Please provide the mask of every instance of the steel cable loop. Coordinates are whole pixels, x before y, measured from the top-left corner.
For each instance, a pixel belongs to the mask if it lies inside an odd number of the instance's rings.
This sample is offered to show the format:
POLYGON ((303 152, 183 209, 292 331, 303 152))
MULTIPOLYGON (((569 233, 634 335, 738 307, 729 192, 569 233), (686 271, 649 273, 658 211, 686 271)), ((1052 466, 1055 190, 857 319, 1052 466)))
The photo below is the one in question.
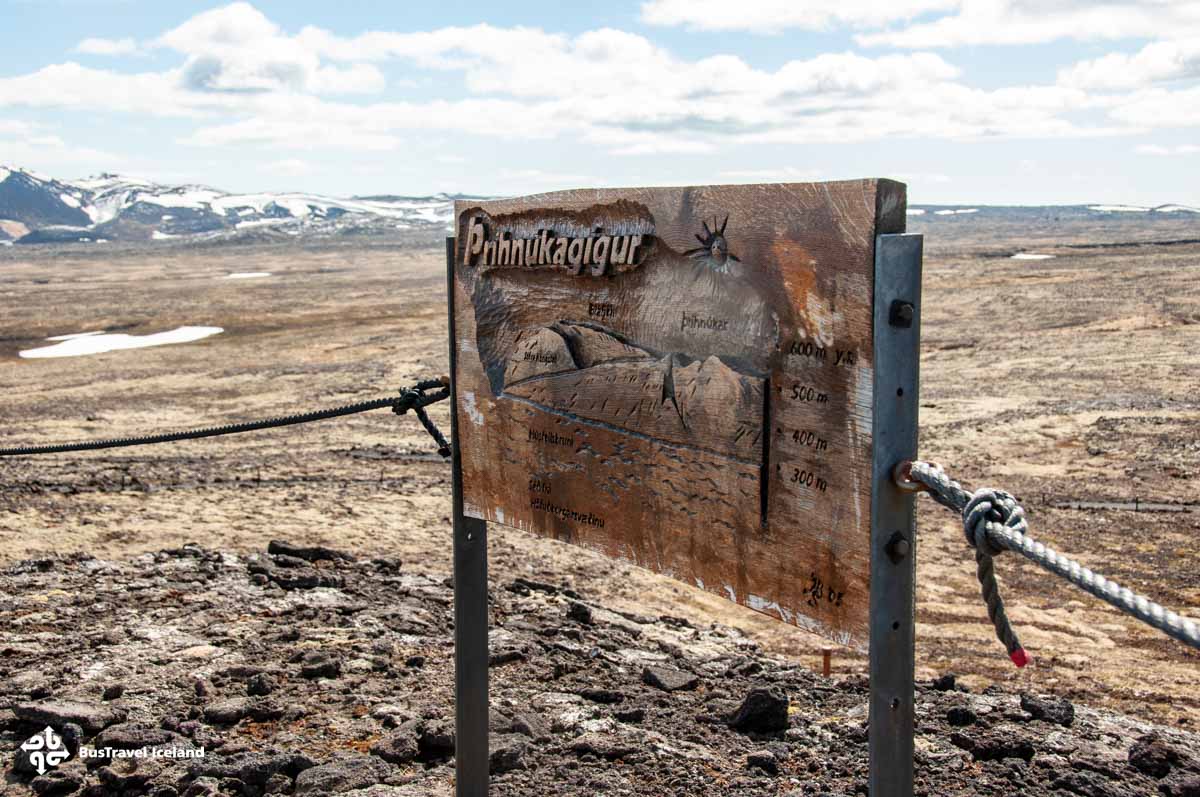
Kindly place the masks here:
POLYGON ((1200 625, 1102 576, 1030 537, 1024 510, 1012 495, 1001 490, 984 488, 970 494, 934 463, 914 461, 906 473, 913 480, 925 486, 934 500, 962 516, 967 540, 976 551, 977 573, 988 610, 998 635, 1019 667, 1028 659, 1020 645, 1004 611, 991 561, 995 555, 1005 550, 1015 551, 1041 567, 1065 579, 1082 589, 1193 648, 1200 649, 1200 625), (1020 654, 1021 662, 1014 654, 1014 647, 1020 654))
POLYGON ((399 396, 386 397, 303 413, 226 425, 168 432, 141 436, 67 443, 0 448, 0 457, 28 456, 158 444, 186 440, 206 438, 301 424, 391 407, 396 414, 403 414, 411 409, 415 410, 422 425, 436 442, 443 457, 449 457, 449 446, 423 408, 449 398, 450 392, 444 379, 422 380, 411 388, 401 388, 399 396), (437 389, 432 393, 425 392, 437 389))

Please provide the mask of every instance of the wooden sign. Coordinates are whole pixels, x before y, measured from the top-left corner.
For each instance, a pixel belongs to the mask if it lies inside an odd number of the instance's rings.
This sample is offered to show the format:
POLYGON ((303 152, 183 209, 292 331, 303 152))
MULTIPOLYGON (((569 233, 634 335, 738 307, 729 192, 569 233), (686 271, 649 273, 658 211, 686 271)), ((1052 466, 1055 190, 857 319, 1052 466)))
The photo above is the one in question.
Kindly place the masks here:
POLYGON ((867 641, 871 570, 873 331, 876 235, 904 231, 905 187, 885 179, 831 183, 571 191, 507 200, 457 203, 453 285, 458 433, 464 514, 580 544, 665 574, 850 645, 867 641))

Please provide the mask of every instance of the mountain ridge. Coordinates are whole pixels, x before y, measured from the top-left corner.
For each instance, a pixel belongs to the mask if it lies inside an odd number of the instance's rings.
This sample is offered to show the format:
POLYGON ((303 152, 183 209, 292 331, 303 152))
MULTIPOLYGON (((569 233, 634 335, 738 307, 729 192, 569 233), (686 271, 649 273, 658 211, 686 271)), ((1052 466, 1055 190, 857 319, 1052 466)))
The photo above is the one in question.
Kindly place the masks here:
MULTIPOLYGON (((0 245, 60 243, 219 241, 264 237, 276 239, 377 234, 400 231, 439 232, 449 228, 455 199, 485 199, 476 195, 443 193, 429 195, 375 194, 340 198, 314 193, 292 191, 240 193, 228 192, 198 183, 166 184, 107 172, 74 180, 55 179, 30 169, 0 164, 0 245)), ((1173 218, 1200 213, 1200 208, 1179 204, 1148 206, 1098 203, 1071 205, 985 205, 933 204, 909 205, 907 217, 924 225, 930 223, 969 223, 971 219, 1053 214, 1082 218, 1173 218)))
POLYGON ((232 193, 200 184, 170 185, 109 173, 73 180, 61 180, 19 167, 0 165, 0 243, 28 244, 77 242, 199 240, 236 238, 266 229, 279 236, 336 235, 397 230, 444 230, 452 215, 453 200, 466 197, 442 193, 428 196, 383 195, 340 198, 305 192, 232 193))

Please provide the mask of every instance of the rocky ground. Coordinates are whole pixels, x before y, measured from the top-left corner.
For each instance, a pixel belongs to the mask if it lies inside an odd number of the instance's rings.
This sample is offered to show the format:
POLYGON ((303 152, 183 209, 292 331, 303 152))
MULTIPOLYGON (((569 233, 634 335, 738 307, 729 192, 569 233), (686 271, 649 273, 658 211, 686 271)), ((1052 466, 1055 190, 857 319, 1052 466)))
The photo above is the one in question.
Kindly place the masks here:
MULTIPOLYGON (((380 780, 420 775, 409 791, 444 794, 454 774, 444 759, 450 706, 449 472, 417 423, 384 411, 286 430, 174 445, 0 462, 0 657, 0 765, 10 794, 31 794, 29 775, 10 771, 18 744, 49 723, 91 744, 101 724, 144 723, 100 739, 114 747, 177 734, 210 751, 205 766, 245 747, 278 757, 194 775, 295 790, 298 772, 354 752, 380 780), (271 539, 349 551, 358 558, 312 566, 266 560, 271 539), (393 732, 396 762, 370 754, 371 746, 393 732), (318 649, 336 655, 335 665, 303 657, 318 649), (403 711, 371 716, 383 704, 403 711)), ((1200 603, 1200 414, 1195 365, 1200 342, 1200 246, 1187 228, 1131 233, 1126 227, 1069 229, 1050 217, 1036 229, 928 230, 924 286, 920 451, 970 484, 1006 487, 1022 498, 1036 538, 1192 617, 1200 603), (1136 498, 1191 511, 1161 512, 1063 508, 1072 500, 1131 502, 1136 498), (1055 259, 1014 262, 1009 254, 1035 248, 1055 259), (1165 242, 1126 245, 1162 233, 1165 242)), ((97 437, 255 418, 373 397, 446 370, 444 261, 439 249, 416 243, 128 249, 14 247, 0 258, 0 445, 97 437), (197 343, 58 360, 23 360, 16 355, 51 336, 103 329, 143 334, 181 325, 221 325, 225 332, 197 343), (262 271, 267 279, 227 280, 227 273, 262 271)), ((827 641, 678 582, 569 546, 495 525, 488 530, 495 650, 507 651, 492 670, 498 741, 523 767, 497 776, 498 793, 704 794, 741 793, 851 793, 865 780, 863 651, 833 648, 833 680, 815 679, 827 641), (758 685, 784 688, 791 710, 788 729, 756 738, 723 722, 758 685), (666 692, 641 681, 651 663, 697 675, 696 689, 666 692), (588 733, 640 748, 609 762, 604 749, 570 746, 588 733), (771 752, 781 775, 746 768, 748 754, 771 752), (582 689, 619 691, 619 704, 588 699, 582 689), (592 607, 591 626, 570 618, 572 601, 592 607)), ((1010 555, 996 561, 1010 615, 1035 660, 1022 671, 1011 666, 987 622, 959 522, 923 497, 918 504, 917 673, 921 679, 919 769, 925 793, 1182 793, 1198 752, 1200 655, 1010 555), (1076 717, 1069 728, 1036 719, 1022 693, 1072 701, 1076 717), (929 688, 949 671, 966 691, 929 688)), ((199 762, 166 761, 151 781, 185 792, 199 762)), ((124 758, 107 771, 93 763, 87 787, 118 794, 124 758)), ((328 793, 336 768, 314 772, 311 793, 328 793)), ((445 404, 430 413, 446 429, 445 404)), ((74 761, 55 771, 83 773, 74 761)))
MULTIPOLYGON (((452 588, 411 562, 273 542, 266 550, 244 556, 191 544, 115 562, 83 555, 30 559, 0 571, 0 625, 8 630, 0 647, 0 753, 6 794, 153 795, 439 795, 453 793, 452 588), (69 760, 39 777, 17 747, 49 723, 69 746, 131 751, 147 748, 204 749, 203 758, 187 760, 136 758, 126 755, 69 760)), ((492 590, 492 794, 865 795, 866 787, 867 689, 861 676, 827 679, 762 649, 734 627, 617 611, 561 583, 519 577, 492 590)), ((1200 735, 1076 705, 1055 696, 966 688, 949 673, 918 687, 916 757, 919 795, 1200 795, 1200 735)))

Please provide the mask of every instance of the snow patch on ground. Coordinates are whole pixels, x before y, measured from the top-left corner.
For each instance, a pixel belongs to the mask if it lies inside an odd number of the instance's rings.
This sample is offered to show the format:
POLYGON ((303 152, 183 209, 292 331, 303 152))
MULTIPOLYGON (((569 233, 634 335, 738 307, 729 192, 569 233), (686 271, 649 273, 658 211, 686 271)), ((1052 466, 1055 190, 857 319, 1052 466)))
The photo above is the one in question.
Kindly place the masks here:
POLYGON ((1055 258, 1055 256, 1050 254, 1028 253, 1017 253, 1011 256, 1011 259, 1020 260, 1042 260, 1055 258))
POLYGON ((0 167, 0 183, 4 182, 12 172, 6 168, 0 167))
POLYGON ((946 209, 935 211, 935 215, 943 216, 965 214, 970 214, 977 213, 979 209, 977 208, 971 208, 967 209, 946 209))
POLYGON ((154 230, 151 236, 153 240, 165 240, 170 239, 176 237, 173 235, 162 232, 158 230, 154 230))
POLYGON ((916 216, 924 215, 927 211, 924 209, 913 208, 909 208, 905 210, 907 215, 916 216))
POLYGON ((192 342, 223 332, 221 327, 183 326, 169 331, 144 335, 131 335, 119 333, 92 332, 61 336, 48 339, 61 341, 53 345, 19 352, 20 358, 55 358, 98 354, 113 351, 192 342))
POLYGON ((1098 205, 1094 206, 1088 206, 1089 210, 1101 212, 1149 212, 1150 208, 1138 206, 1120 205, 1098 205))
POLYGON ((79 200, 72 196, 66 193, 60 193, 60 199, 62 202, 70 207, 78 209, 80 206, 79 200))
POLYGON ((1165 205, 1153 209, 1157 212, 1166 212, 1170 213, 1181 212, 1200 213, 1200 208, 1181 205, 1165 205))
POLYGON ((272 272, 237 272, 235 273, 230 273, 223 278, 227 279, 252 279, 270 277, 272 272))

